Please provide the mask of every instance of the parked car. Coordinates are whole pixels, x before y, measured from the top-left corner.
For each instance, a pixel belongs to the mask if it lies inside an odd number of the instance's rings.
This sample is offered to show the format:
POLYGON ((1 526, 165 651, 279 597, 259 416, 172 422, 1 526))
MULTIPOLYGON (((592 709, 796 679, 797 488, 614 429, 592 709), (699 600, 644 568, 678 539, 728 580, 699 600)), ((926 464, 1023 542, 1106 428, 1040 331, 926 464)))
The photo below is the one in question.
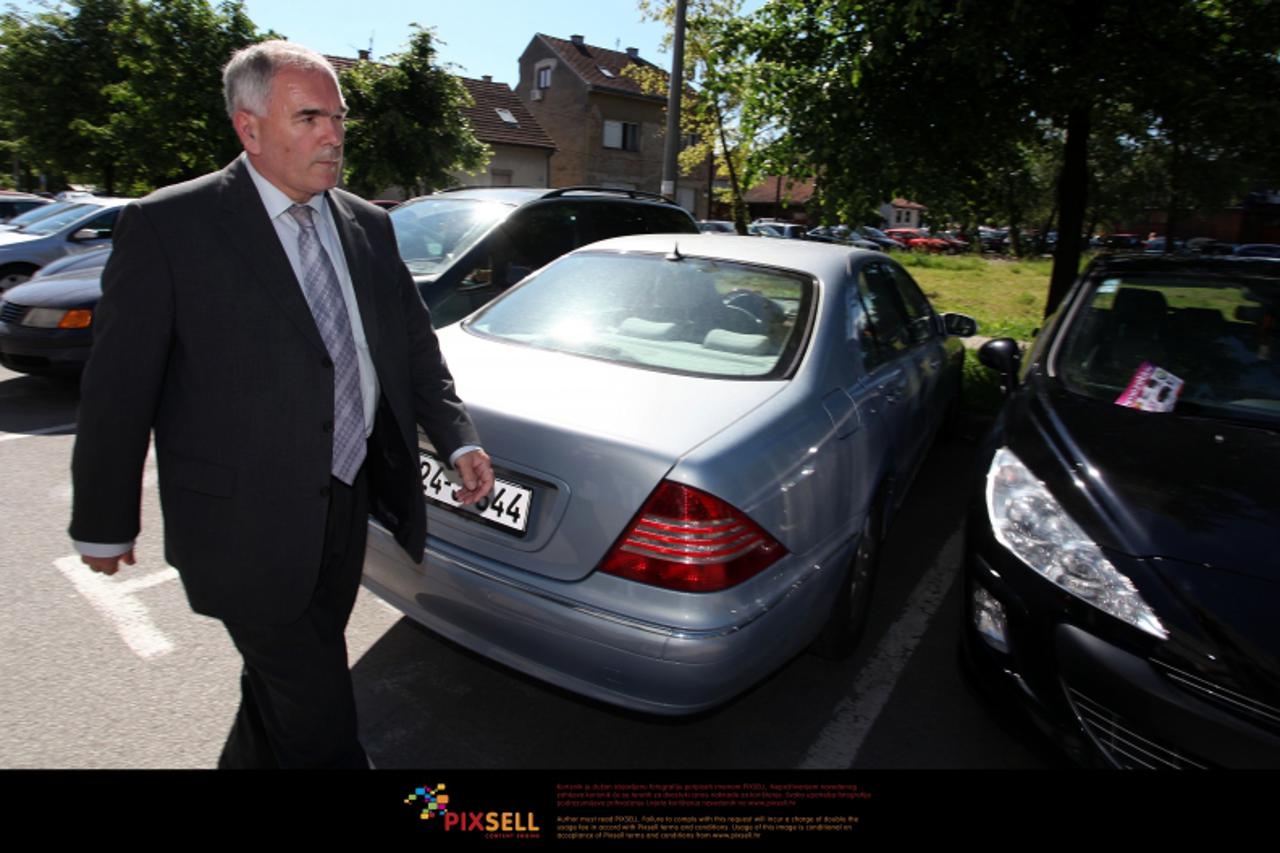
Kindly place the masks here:
POLYGON ((537 269, 572 249, 599 240, 633 233, 698 233, 697 223, 684 209, 660 196, 636 191, 572 187, 560 189, 512 188, 462 188, 413 199, 390 212, 401 256, 410 270, 436 326, 444 326, 464 317, 537 269))
POLYGON ((895 228, 884 231, 887 235, 904 244, 908 250, 928 252, 937 254, 952 252, 955 248, 950 241, 931 236, 922 229, 914 228, 895 228))
POLYGON ((889 236, 885 232, 870 226, 860 226, 853 230, 863 239, 876 243, 881 251, 901 251, 907 249, 903 243, 889 236))
POLYGON ((753 221, 751 225, 766 225, 777 231, 784 239, 803 239, 808 230, 807 226, 784 220, 769 218, 761 218, 753 221))
POLYGON ((772 224, 753 224, 748 226, 748 235, 775 238, 779 239, 784 238, 784 233, 772 224))
POLYGON ((980 226, 978 230, 978 235, 981 252, 1007 252, 1008 229, 1002 229, 980 226))
MULTIPOLYGON (((1143 246, 1143 251, 1148 254, 1161 254, 1165 253, 1166 238, 1162 236, 1158 236, 1144 241, 1143 246)), ((1174 238, 1172 251, 1177 252, 1181 250, 1185 247, 1185 241, 1181 239, 1174 238)))
POLYGON ((12 218, 6 222, 0 224, 0 232, 20 230, 32 222, 53 215, 74 205, 74 201, 52 201, 48 204, 33 208, 12 218))
POLYGON ((1121 232, 1104 235, 1101 239, 1101 247, 1110 250, 1134 250, 1141 249, 1145 240, 1141 235, 1135 233, 1121 232))
POLYGON ((81 251, 110 242, 117 216, 128 200, 90 197, 77 199, 71 204, 50 215, 36 219, 18 229, 0 233, 0 293, 28 280, 40 267, 64 255, 81 251))
POLYGON ((852 229, 843 225, 835 226, 820 226, 810 230, 805 234, 805 240, 850 246, 875 251, 881 250, 881 246, 875 242, 863 238, 852 229))
POLYGON ((422 565, 407 557, 381 523, 372 522, 364 582, 373 592, 448 639, 544 681, 602 701, 654 714, 681 715, 713 707, 746 690, 810 645, 833 658, 850 654, 868 612, 880 541, 939 429, 956 404, 963 353, 955 334, 972 334, 976 324, 965 316, 936 314, 911 276, 886 255, 838 246, 719 236, 642 235, 596 243, 556 260, 470 317, 440 331, 440 343, 493 462, 498 482, 490 499, 476 510, 455 507, 450 483, 434 448, 423 442, 421 460, 431 533, 422 565))
POLYGON ((1158 258, 1139 256, 1101 258, 1084 272, 1021 364, 1018 347, 1010 338, 990 341, 979 351, 982 362, 998 370, 1011 394, 983 450, 969 518, 962 632, 966 659, 981 685, 1024 709, 1079 762, 1124 767, 1280 766, 1280 630, 1280 506, 1275 478, 1280 466, 1280 261, 1213 257, 1158 258))
POLYGON ((1251 243, 1237 246, 1234 251, 1235 255, 1243 257, 1280 257, 1280 244, 1268 243, 1251 243))
POLYGON ((82 371, 91 351, 93 314, 101 297, 101 275, 111 251, 111 246, 103 246, 55 260, 41 269, 27 282, 13 287, 0 296, 0 364, 11 370, 30 374, 75 376, 82 371))
POLYGON ((733 222, 722 220, 700 220, 698 223, 699 232, 704 233, 736 234, 736 228, 733 222))
POLYGON ((16 216, 27 212, 35 208, 46 206, 50 203, 49 199, 27 193, 8 191, 0 191, 0 222, 7 222, 16 216))

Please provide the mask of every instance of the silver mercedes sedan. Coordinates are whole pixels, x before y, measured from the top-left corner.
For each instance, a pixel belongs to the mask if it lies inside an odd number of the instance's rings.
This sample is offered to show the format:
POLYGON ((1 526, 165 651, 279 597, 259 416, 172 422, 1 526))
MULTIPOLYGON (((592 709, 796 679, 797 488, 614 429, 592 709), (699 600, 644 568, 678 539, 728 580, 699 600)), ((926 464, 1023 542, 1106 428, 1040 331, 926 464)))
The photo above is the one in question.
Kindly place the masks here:
POLYGON ((562 256, 463 321, 439 332, 448 362, 494 464, 498 482, 489 499, 471 509, 455 506, 453 474, 424 439, 420 455, 430 533, 424 563, 414 564, 381 525, 372 522, 364 585, 443 637, 506 665, 594 699, 657 715, 682 715, 717 706, 749 688, 807 648, 833 658, 850 654, 866 619, 881 539, 938 430, 956 413, 963 352, 958 337, 977 331, 970 317, 936 314, 913 279, 887 255, 843 246, 710 235, 642 235, 599 242, 562 256))

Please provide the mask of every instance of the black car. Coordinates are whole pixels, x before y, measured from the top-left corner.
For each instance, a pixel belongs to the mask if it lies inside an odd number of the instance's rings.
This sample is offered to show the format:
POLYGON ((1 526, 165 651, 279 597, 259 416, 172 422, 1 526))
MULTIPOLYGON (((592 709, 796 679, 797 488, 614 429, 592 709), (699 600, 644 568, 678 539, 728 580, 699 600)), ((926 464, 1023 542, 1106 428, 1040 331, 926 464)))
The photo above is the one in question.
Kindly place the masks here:
POLYGON ((1280 260, 1130 256, 1100 259, 1084 272, 1021 364, 1017 345, 1009 338, 985 343, 978 357, 1001 374, 1010 395, 984 447, 968 521, 962 642, 969 671, 985 686, 1018 704, 1081 763, 1126 767, 1280 767, 1280 374, 1280 260))
POLYGON ((0 299, 0 365, 18 372, 34 374, 76 376, 82 370, 91 352, 93 314, 101 295, 101 276, 112 249, 107 245, 58 259, 45 266, 31 279, 6 291, 0 299))
POLYGON ((401 256, 410 270, 437 327, 447 325, 471 313, 535 270, 577 247, 608 238, 643 233, 698 233, 698 225, 686 210, 656 194, 580 186, 558 189, 469 187, 412 199, 390 212, 401 256))

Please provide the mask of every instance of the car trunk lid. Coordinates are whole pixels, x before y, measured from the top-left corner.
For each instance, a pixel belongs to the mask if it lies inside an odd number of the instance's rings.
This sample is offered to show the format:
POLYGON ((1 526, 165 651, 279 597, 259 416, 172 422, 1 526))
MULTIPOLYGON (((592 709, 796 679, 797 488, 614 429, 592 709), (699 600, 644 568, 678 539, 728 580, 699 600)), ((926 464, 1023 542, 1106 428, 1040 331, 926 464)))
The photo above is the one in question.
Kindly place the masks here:
POLYGON ((578 580, 591 572, 658 484, 684 454, 775 395, 786 383, 770 381, 730 381, 677 375, 482 338, 454 326, 440 331, 440 340, 455 380, 501 481, 531 494, 523 533, 493 519, 478 521, 473 512, 453 510, 429 501, 429 534, 517 568, 566 581, 578 580))

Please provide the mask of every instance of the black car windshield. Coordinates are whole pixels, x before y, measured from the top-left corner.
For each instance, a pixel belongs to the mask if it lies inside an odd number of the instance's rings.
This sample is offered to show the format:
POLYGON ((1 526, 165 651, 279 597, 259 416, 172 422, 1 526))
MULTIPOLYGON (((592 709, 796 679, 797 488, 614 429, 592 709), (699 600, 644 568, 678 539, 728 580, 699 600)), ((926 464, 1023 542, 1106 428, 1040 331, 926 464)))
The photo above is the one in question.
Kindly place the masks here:
POLYGON ((687 257, 674 262, 659 255, 590 251, 563 257, 492 303, 465 326, 471 331, 540 348, 589 356, 639 367, 691 375, 742 378, 777 378, 785 375, 800 349, 812 302, 812 281, 798 274, 726 261, 687 257))
POLYGON ((1145 272, 1103 277, 1079 309, 1059 345, 1055 371, 1073 392, 1139 409, 1280 423, 1280 279, 1180 272, 1145 272))
POLYGON ((408 202, 390 211, 401 258, 414 275, 428 275, 440 272, 464 254, 495 225, 507 217, 515 208, 510 204, 472 199, 431 197, 408 202))

